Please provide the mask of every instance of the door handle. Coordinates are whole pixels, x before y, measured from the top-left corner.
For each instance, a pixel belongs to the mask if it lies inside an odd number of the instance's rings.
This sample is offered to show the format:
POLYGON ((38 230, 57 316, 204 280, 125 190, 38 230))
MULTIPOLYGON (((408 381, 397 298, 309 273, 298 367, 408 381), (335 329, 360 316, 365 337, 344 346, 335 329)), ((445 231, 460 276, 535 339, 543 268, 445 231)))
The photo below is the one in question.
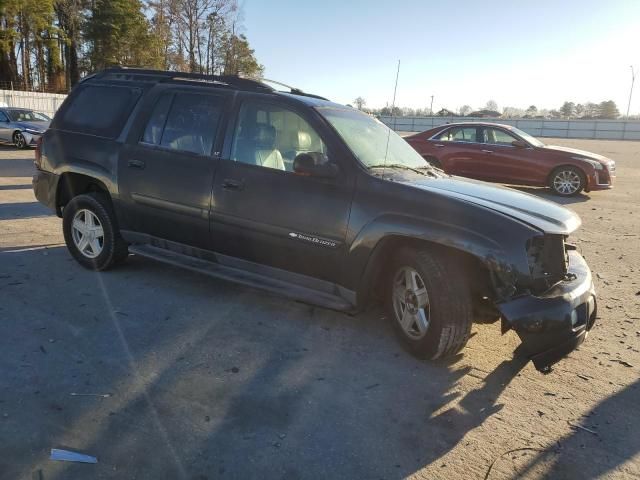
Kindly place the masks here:
POLYGON ((244 187, 244 180, 224 179, 222 185, 224 189, 229 190, 234 190, 239 191, 243 189, 244 187))
POLYGON ((141 160, 134 159, 130 159, 129 161, 128 159, 128 167, 135 168, 145 169, 145 161, 141 160))
POLYGON ((443 147, 446 145, 442 144, 436 144, 433 146, 438 147, 443 147))
POLYGON ((485 149, 481 150, 484 154, 485 153, 490 154, 494 152, 490 150, 483 150, 485 149))

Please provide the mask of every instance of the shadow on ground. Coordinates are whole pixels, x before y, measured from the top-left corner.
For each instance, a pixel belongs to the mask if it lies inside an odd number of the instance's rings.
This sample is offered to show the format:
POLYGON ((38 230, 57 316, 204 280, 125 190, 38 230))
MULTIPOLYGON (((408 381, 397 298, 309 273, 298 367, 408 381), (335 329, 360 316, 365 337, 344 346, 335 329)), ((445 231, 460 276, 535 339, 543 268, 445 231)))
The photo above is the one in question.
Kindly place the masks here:
POLYGON ((376 310, 354 317, 312 307, 135 257, 121 268, 100 274, 81 269, 61 247, 0 253, 0 315, 4 320, 0 325, 0 361, 6 374, 0 376, 1 443, 0 478, 26 478, 41 474, 43 479, 127 478, 182 479, 249 478, 403 478, 438 460, 502 406, 495 401, 524 365, 519 359, 503 363, 474 390, 461 396, 455 392, 458 379, 470 372, 455 363, 431 363, 415 360, 400 348, 386 319, 376 310), (48 461, 48 449, 66 445, 98 456, 98 465, 83 465, 48 461), (48 284, 49 289, 33 289, 34 282, 48 284), (70 394, 111 394, 108 398, 70 394))
POLYGON ((582 193, 568 197, 564 197, 555 194, 548 188, 533 187, 515 186, 510 186, 510 187, 542 198, 550 201, 564 205, 568 205, 585 202, 590 200, 589 194, 582 193))

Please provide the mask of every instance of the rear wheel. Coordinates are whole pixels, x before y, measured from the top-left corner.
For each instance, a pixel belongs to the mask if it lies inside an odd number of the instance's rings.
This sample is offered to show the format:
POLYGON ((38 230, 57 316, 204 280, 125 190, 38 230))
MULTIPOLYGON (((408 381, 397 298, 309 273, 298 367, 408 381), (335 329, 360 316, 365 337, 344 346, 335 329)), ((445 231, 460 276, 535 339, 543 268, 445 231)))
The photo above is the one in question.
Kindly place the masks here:
POLYGON ((65 207, 63 211, 63 231, 67 247, 75 259, 84 267, 93 270, 104 270, 125 259, 128 255, 127 245, 121 237, 116 225, 115 215, 108 199, 105 195, 98 193, 89 193, 74 197, 65 207))
POLYGON ((425 250, 403 249, 396 257, 390 270, 389 285, 387 291, 387 308, 395 329, 402 341, 413 354, 421 358, 435 359, 455 354, 464 347, 469 337, 473 317, 471 295, 464 273, 455 263, 444 257, 425 250))
POLYGON ((571 196, 579 193, 585 188, 586 180, 584 173, 578 168, 570 166, 564 166, 554 170, 550 177, 550 188, 557 194, 563 196, 571 196))
POLYGON ((15 147, 19 149, 23 149, 27 147, 27 143, 25 138, 23 134, 20 132, 15 132, 13 135, 13 142, 15 147))

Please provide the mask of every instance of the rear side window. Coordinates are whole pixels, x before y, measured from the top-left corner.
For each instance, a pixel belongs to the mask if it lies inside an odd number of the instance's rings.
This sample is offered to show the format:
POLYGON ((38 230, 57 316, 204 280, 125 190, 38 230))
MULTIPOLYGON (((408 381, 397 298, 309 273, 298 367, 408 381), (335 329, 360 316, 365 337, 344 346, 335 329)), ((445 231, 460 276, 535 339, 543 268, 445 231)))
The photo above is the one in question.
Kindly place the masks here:
POLYGON ((447 130, 443 133, 436 137, 436 140, 443 141, 468 142, 477 142, 477 132, 475 127, 455 127, 447 130))
POLYGON ((214 143, 224 104, 225 99, 218 96, 184 93, 162 95, 156 104, 143 134, 142 142, 161 146, 173 150, 189 152, 201 155, 210 155, 214 143))
POLYGON ((118 136, 122 128, 141 93, 139 89, 116 86, 87 85, 81 88, 71 99, 69 107, 65 109, 63 116, 57 128, 74 132, 83 133, 109 138, 114 138, 118 136))

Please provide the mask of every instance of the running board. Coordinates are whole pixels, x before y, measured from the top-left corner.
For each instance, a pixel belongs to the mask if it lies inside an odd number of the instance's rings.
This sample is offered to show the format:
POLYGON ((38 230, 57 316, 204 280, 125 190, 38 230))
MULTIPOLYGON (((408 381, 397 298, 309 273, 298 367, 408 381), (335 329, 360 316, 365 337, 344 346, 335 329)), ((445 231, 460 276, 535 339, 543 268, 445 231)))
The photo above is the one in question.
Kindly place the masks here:
POLYGON ((129 245, 129 252, 143 257, 180 267, 217 278, 232 281, 247 286, 263 290, 301 302, 315 305, 334 310, 345 312, 352 312, 355 306, 340 296, 306 287, 257 273, 199 258, 146 244, 129 245))

